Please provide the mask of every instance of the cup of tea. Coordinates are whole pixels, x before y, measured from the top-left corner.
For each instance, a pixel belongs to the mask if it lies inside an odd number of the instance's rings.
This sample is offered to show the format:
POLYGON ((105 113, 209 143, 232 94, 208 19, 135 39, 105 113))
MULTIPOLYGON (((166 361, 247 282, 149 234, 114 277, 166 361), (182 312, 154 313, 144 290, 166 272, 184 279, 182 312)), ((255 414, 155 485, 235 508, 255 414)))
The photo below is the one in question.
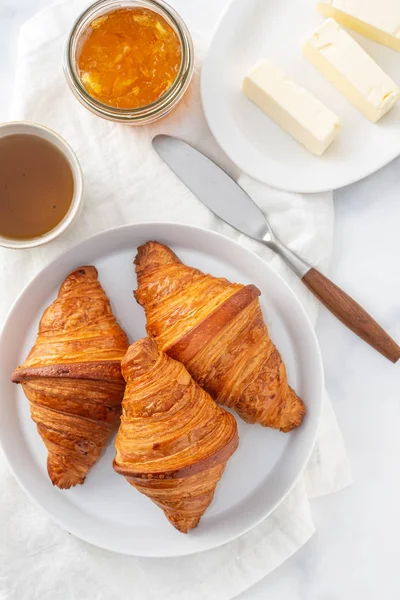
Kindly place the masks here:
POLYGON ((70 225, 78 214, 82 202, 83 192, 83 177, 79 162, 73 150, 61 136, 47 127, 34 123, 21 121, 0 124, 0 245, 9 248, 23 249, 42 245, 61 235, 70 225))

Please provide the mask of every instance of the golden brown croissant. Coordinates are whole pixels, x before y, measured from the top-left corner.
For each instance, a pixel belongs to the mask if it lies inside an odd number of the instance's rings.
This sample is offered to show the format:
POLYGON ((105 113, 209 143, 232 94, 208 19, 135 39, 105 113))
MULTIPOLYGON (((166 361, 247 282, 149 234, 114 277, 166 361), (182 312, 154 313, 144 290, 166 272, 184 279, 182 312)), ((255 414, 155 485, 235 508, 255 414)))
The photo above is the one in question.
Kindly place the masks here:
POLYGON ((304 403, 288 385, 285 367, 264 323, 258 298, 260 291, 253 285, 232 284, 225 279, 217 278, 183 264, 169 248, 157 242, 149 242, 139 247, 135 261, 138 284, 135 299, 145 308, 148 335, 156 340, 159 348, 184 364, 194 379, 219 403, 234 408, 245 421, 279 429, 286 432, 300 425, 305 413, 304 403))
POLYGON ((21 383, 30 404, 31 415, 48 450, 48 472, 53 484, 61 488, 67 488, 83 482, 89 470, 98 459, 109 438, 118 426, 121 409, 121 402, 125 385, 121 372, 120 362, 129 344, 126 335, 115 319, 108 299, 97 278, 97 270, 92 266, 84 266, 71 273, 61 286, 58 297, 45 311, 40 322, 36 341, 23 365, 17 368, 12 375, 12 382, 21 383))
POLYGON ((227 461, 238 445, 237 424, 232 415, 216 405, 207 393, 195 383, 183 365, 159 351, 155 342, 147 337, 131 345, 122 363, 122 373, 127 383, 122 405, 123 411, 116 441, 116 457, 114 461, 114 469, 125 477, 130 484, 162 508, 169 521, 180 531, 185 533, 198 525, 200 519, 212 500, 216 486, 223 473, 227 461))

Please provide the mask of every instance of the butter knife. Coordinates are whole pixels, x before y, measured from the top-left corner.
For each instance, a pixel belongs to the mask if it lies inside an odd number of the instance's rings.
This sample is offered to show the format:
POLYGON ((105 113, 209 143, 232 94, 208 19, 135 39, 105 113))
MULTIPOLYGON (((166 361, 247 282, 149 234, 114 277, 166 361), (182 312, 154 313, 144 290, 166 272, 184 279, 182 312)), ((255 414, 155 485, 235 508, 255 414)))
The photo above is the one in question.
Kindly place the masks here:
POLYGON ((395 364, 400 359, 400 347, 359 304, 331 281, 283 244, 274 233, 265 215, 243 189, 223 170, 214 162, 184 141, 165 135, 157 135, 152 142, 157 153, 194 194, 204 204, 218 217, 240 232, 264 244, 277 253, 296 274, 313 294, 344 324, 376 350, 395 364))

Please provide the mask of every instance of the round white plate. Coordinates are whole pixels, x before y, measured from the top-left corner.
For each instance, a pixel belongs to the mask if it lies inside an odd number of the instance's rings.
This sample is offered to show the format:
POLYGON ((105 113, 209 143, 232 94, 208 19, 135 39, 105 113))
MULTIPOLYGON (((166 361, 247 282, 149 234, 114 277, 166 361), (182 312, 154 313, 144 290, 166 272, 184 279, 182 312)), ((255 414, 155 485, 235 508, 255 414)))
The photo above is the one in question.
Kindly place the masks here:
POLYGON ((141 224, 114 229, 91 238, 65 253, 40 272, 19 297, 9 315, 0 339, 0 413, 0 437, 5 454, 14 473, 23 488, 60 525, 70 532, 92 544, 121 553, 153 557, 185 555, 219 546, 244 533, 263 519, 282 501, 293 485, 307 462, 314 443, 320 413, 323 383, 322 365, 315 334, 299 302, 284 282, 259 258, 230 239, 212 232, 182 225, 166 224, 141 224), (156 240, 168 244, 184 262, 217 276, 225 276, 233 281, 256 284, 262 290, 261 303, 270 332, 286 363, 290 382, 306 403, 307 415, 301 427, 295 432, 286 434, 245 423, 239 420, 240 447, 231 459, 217 488, 214 501, 204 515, 198 528, 186 535, 181 534, 170 525, 159 508, 129 485, 124 478, 113 471, 112 462, 115 452, 112 442, 102 457, 89 473, 83 485, 64 491, 52 486, 46 471, 47 453, 29 413, 29 406, 21 387, 10 382, 10 375, 14 368, 23 362, 35 339, 38 323, 43 311, 55 298, 60 284, 70 271, 82 265, 93 264, 98 268, 100 280, 112 303, 116 316, 132 341, 145 336, 145 321, 143 309, 134 301, 132 290, 136 288, 136 279, 132 263, 138 246, 148 240, 156 240))
MULTIPOLYGON (((204 110, 210 128, 223 150, 241 170, 256 179, 280 189, 301 192, 319 192, 338 188, 359 180, 377 170, 400 154, 400 106, 396 107, 377 124, 370 123, 302 56, 301 48, 308 36, 324 19, 315 11, 316 0, 232 0, 217 28, 203 66, 201 87, 204 110), (258 59, 269 58, 295 81, 309 90, 341 118, 342 129, 338 137, 322 157, 314 156, 284 132, 241 92, 241 82, 258 59)), ((389 75, 400 85, 400 54, 352 33, 355 38, 389 75)))

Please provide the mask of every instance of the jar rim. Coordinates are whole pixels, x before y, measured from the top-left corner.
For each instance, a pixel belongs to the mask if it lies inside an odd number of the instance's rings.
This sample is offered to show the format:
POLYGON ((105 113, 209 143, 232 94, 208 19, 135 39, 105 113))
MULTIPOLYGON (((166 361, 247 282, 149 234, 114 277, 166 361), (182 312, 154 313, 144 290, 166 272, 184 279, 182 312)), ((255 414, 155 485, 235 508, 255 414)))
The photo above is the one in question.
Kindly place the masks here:
POLYGON ((121 122, 144 122, 149 123, 165 115, 172 110, 183 95, 191 80, 194 67, 194 53, 192 37, 186 24, 177 12, 163 0, 98 0, 80 14, 74 23, 66 40, 64 58, 64 70, 68 84, 78 100, 94 113, 107 119, 121 122), (181 64, 175 79, 171 86, 161 97, 149 104, 134 108, 119 108, 102 103, 88 93, 77 74, 75 53, 76 45, 85 27, 97 16, 110 12, 115 8, 140 6, 161 14, 173 27, 179 38, 181 49, 181 64))

